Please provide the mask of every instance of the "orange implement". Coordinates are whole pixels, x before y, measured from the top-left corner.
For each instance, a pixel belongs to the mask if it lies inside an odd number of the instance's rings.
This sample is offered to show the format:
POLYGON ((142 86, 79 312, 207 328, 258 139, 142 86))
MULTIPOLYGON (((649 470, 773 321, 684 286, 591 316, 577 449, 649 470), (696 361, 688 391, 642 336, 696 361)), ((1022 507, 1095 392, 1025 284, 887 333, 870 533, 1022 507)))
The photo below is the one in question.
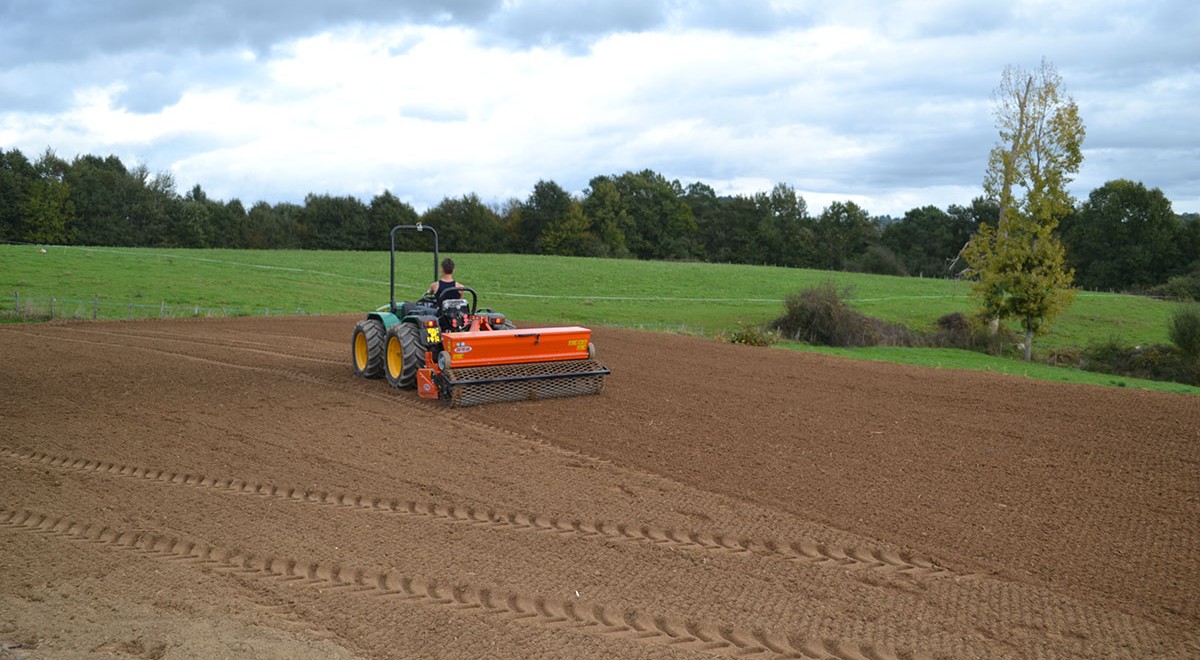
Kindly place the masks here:
POLYGON ((585 359, 589 358, 590 330, 581 326, 511 330, 475 331, 445 333, 441 336, 444 354, 449 356, 449 368, 462 368, 585 359))

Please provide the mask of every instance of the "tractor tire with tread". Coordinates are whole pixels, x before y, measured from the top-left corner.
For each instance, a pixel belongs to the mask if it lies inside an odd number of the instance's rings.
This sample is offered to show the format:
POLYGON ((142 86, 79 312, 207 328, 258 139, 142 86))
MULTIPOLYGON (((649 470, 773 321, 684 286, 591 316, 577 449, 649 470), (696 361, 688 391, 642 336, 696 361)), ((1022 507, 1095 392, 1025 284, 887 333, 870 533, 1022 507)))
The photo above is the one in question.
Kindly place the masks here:
POLYGON ((371 379, 381 378, 384 374, 384 353, 386 337, 383 323, 377 319, 371 318, 358 321, 355 327, 352 342, 352 357, 355 373, 361 377, 371 379))
POLYGON ((420 340, 417 326, 411 323, 397 323, 388 329, 385 342, 384 369, 385 375, 390 385, 395 388, 410 389, 415 388, 417 371, 424 363, 424 347, 420 340))

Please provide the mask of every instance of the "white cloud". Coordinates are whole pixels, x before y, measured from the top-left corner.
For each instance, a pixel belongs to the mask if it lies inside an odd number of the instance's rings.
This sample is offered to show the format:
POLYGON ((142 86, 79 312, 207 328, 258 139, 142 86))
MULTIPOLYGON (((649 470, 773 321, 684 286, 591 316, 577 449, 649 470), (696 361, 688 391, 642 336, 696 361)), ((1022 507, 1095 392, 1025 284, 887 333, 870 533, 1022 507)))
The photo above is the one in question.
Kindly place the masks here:
POLYGON ((63 157, 92 152, 175 172, 181 188, 198 182, 215 198, 298 202, 308 192, 370 196, 387 188, 420 208, 473 191, 490 202, 526 196, 540 178, 580 192, 592 176, 649 168, 686 183, 704 180, 721 193, 757 193, 783 181, 804 194, 814 212, 836 199, 851 199, 874 213, 899 215, 916 205, 966 203, 979 193, 986 156, 995 139, 988 97, 1006 63, 1034 66, 1043 55, 1058 64, 1090 131, 1076 195, 1119 176, 1163 188, 1178 210, 1197 210, 1200 188, 1197 96, 1200 82, 1191 36, 1200 26, 1197 9, 1182 1, 1148 8, 1117 1, 1100 8, 1040 2, 979 6, 947 1, 890 3, 708 2, 677 0, 596 4, 539 0, 379 3, 363 0, 335 16, 324 3, 300 3, 283 19, 258 2, 215 4, 204 11, 157 4, 137 22, 121 15, 132 0, 95 10, 79 43, 40 60, 30 34, 67 34, 73 2, 55 0, 57 15, 30 3, 28 25, 0 26, 0 41, 30 46, 0 69, 0 93, 13 100, 0 109, 0 146, 37 154, 50 145, 63 157), (173 45, 162 36, 182 24, 193 29, 173 45))

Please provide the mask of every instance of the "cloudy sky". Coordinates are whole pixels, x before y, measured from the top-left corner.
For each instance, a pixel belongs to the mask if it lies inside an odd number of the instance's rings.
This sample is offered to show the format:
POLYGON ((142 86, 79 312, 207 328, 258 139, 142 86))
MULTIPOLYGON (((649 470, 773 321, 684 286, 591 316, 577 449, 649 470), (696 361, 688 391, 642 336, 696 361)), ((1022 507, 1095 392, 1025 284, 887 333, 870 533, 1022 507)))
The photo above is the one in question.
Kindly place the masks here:
POLYGON ((963 204, 980 194, 987 153, 997 139, 989 98, 1007 64, 1036 69, 1043 56, 1057 67, 1086 124, 1085 162, 1071 190, 1080 198, 1110 179, 1128 178, 1163 190, 1178 212, 1200 212, 1200 4, 1192 0, 1119 2, 910 0, 896 2, 767 0, 218 0, 0 0, 0 149, 18 148, 33 160, 48 147, 64 158, 91 153, 174 173, 180 193, 198 183, 215 199, 301 201, 308 191, 368 199, 386 189, 422 210, 446 197, 475 192, 488 203, 526 197, 541 178, 581 193, 592 176, 650 168, 685 184, 703 180, 721 193, 753 193, 786 182, 802 193, 815 213, 834 200, 855 200, 873 214, 901 215, 913 206, 963 204))

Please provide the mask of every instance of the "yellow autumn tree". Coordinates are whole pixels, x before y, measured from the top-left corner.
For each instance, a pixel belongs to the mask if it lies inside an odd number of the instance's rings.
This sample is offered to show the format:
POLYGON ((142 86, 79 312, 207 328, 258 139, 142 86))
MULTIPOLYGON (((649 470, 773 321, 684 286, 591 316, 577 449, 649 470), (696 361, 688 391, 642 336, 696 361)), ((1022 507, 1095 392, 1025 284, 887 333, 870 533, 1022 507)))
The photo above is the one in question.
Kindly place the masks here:
POLYGON ((996 229, 983 224, 962 253, 968 265, 965 275, 975 280, 971 291, 987 319, 1016 319, 1025 331, 1024 358, 1031 360, 1033 336, 1043 333, 1050 322, 1074 301, 1073 271, 1066 266, 1063 246, 1054 232, 1061 218, 1071 212, 1074 202, 1065 188, 1082 163, 1082 146, 1085 130, 1075 105, 1053 65, 1044 60, 1036 72, 1013 66, 1007 67, 993 96, 995 117, 1001 139, 991 152, 984 184, 986 196, 998 202, 1000 213, 996 229))

